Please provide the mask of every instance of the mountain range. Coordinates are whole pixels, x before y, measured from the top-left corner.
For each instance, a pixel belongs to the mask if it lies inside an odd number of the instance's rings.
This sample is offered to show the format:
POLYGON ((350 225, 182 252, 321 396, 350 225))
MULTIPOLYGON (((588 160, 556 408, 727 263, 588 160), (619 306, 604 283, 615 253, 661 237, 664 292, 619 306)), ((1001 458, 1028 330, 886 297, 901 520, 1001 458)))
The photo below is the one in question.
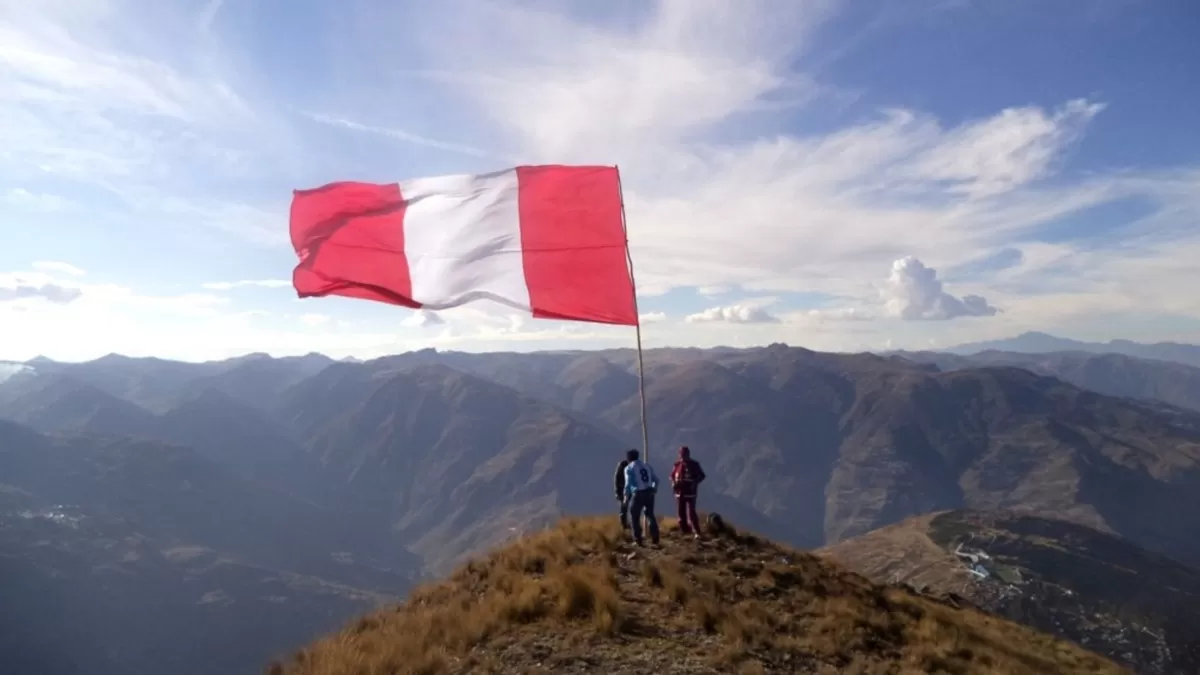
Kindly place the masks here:
POLYGON ((1039 332, 1027 332, 1012 338, 964 344, 941 350, 950 353, 961 355, 969 355, 990 351, 1034 353, 1061 352, 1079 352, 1113 354, 1120 354, 1139 358, 1175 362, 1200 367, 1200 345, 1172 342, 1142 343, 1126 340, 1111 340, 1107 342, 1089 342, 1059 337, 1039 332))
MULTIPOLYGON (((260 355, 196 364, 112 356, 85 363, 29 362, 0 385, 0 466, 0 555, 63 598, 113 572, 131 584, 123 591, 148 614, 173 617, 160 625, 196 640, 195 649, 245 669, 363 612, 363 606, 403 595, 413 580, 443 573, 469 557, 570 514, 615 513, 610 475, 625 448, 640 446, 640 408, 633 351, 471 354, 425 350, 363 362, 338 362, 319 355, 282 359, 260 355), (227 644, 219 632, 204 633, 198 613, 225 621, 270 621, 279 638, 227 644), (119 542, 139 541, 141 567, 129 568, 119 542), (46 563, 46 541, 54 542, 58 563, 46 563), (284 596, 291 611, 269 615, 284 596), (163 581, 138 586, 143 574, 163 581)), ((937 361, 921 355, 828 354, 774 344, 747 350, 662 349, 645 354, 650 460, 665 474, 677 446, 689 445, 708 473, 700 505, 765 535, 805 549, 827 546, 936 510, 1008 510, 1082 525, 1189 566, 1200 562, 1200 413, 1155 397, 1108 396, 1070 382, 1065 364, 1052 374, 1010 364, 937 361)), ((153 650, 130 631, 121 650, 104 656, 87 645, 87 623, 68 648, 21 652, 18 645, 47 644, 62 617, 49 615, 22 628, 30 638, 6 647, 49 674, 81 672, 53 659, 64 653, 88 653, 93 674, 128 672, 131 657, 151 659, 153 650)), ((75 621, 107 622, 135 610, 82 594, 91 609, 75 621)), ((11 599, 24 608, 34 596, 11 599)))

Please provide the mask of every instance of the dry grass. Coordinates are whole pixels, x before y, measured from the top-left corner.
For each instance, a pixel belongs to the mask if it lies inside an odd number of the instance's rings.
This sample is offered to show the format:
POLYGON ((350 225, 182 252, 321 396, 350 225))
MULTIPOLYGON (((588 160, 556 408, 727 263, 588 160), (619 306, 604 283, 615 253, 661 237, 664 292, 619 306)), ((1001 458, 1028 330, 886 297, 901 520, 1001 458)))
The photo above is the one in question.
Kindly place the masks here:
POLYGON ((700 543, 673 534, 664 526, 663 549, 635 549, 624 542, 618 527, 607 519, 572 519, 461 568, 444 582, 417 590, 404 605, 364 619, 267 670, 272 675, 435 675, 445 673, 588 672, 763 673, 800 672, 872 675, 886 673, 1121 673, 1121 668, 1078 647, 991 616, 945 606, 901 590, 879 587, 829 562, 729 530, 700 543))

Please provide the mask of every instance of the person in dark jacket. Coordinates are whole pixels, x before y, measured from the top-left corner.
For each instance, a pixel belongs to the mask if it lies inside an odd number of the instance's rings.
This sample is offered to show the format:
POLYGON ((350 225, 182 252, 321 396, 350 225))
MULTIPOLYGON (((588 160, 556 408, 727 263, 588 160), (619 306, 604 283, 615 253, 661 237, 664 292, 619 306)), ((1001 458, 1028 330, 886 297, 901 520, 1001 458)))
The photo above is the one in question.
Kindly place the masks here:
POLYGON ((625 469, 629 463, 628 459, 624 458, 618 463, 614 478, 614 489, 616 498, 619 503, 619 516, 622 529, 626 531, 630 527, 628 519, 629 505, 629 501, 626 497, 625 490, 625 469))
POLYGON ((675 462, 670 477, 677 504, 677 509, 681 531, 687 534, 693 534, 699 539, 701 531, 696 509, 699 484, 704 481, 706 477, 699 463, 690 457, 690 450, 686 445, 679 448, 679 459, 675 462))

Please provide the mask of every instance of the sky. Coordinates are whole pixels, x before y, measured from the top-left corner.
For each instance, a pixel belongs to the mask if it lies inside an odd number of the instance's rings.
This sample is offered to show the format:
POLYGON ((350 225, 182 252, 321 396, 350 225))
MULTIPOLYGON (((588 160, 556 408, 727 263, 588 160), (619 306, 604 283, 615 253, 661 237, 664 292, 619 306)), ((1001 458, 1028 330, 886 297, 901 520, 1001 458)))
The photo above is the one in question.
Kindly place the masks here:
POLYGON ((0 359, 86 360, 114 352, 195 361, 257 352, 367 358, 426 347, 471 351, 633 347, 632 328, 531 319, 486 302, 433 313, 344 298, 298 299, 289 279, 297 260, 286 235, 291 192, 339 180, 392 181, 540 163, 615 164, 620 167, 645 346, 747 346, 779 342, 830 351, 930 349, 1039 330, 1079 340, 1200 341, 1200 44, 1200 5, 1192 0, 554 0, 0 0, 0 359))

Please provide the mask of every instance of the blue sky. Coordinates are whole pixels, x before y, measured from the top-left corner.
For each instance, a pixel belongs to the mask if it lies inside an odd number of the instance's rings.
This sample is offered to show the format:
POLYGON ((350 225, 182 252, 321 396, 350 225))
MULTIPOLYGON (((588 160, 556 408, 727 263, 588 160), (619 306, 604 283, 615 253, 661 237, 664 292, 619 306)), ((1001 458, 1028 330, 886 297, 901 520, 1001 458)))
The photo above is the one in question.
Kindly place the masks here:
POLYGON ((564 1, 206 0, 141 3, 130 0, 0 1, 0 358, 88 359, 111 352, 202 360, 252 351, 369 356, 428 346, 450 349, 532 349, 630 344, 629 330, 522 318, 482 303, 433 315, 342 298, 298 301, 288 282, 295 259, 286 238, 290 191, 343 179, 387 181, 537 162, 620 164, 648 345, 787 343, 822 349, 927 348, 1038 330, 1084 339, 1200 340, 1200 276, 1193 262, 1200 254, 1200 74, 1200 6, 1186 0, 1004 0, 819 0, 781 4, 764 0, 564 1))

